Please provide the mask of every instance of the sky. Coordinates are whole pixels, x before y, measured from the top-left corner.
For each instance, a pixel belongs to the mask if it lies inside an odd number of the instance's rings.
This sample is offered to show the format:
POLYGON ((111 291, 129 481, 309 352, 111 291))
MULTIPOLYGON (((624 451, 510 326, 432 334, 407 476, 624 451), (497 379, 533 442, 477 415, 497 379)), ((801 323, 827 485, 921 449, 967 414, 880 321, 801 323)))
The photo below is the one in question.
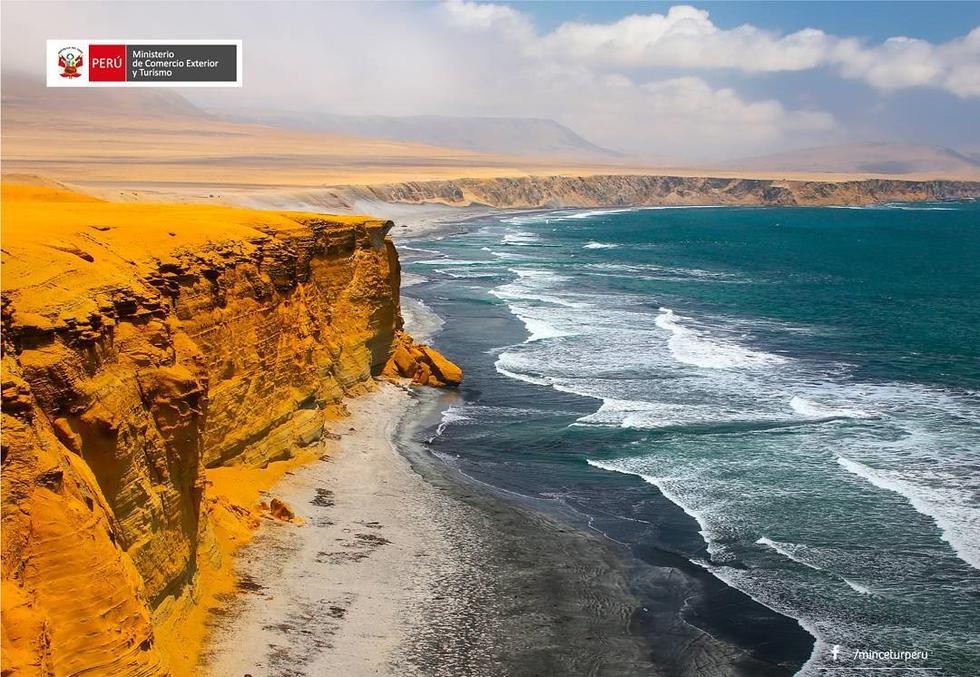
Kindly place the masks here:
POLYGON ((243 89, 184 90, 184 94, 198 105, 227 110, 250 108, 376 115, 423 114, 552 118, 568 126, 596 144, 653 159, 722 160, 816 146, 860 142, 928 143, 976 152, 980 144, 980 2, 738 2, 681 4, 662 2, 484 2, 480 1, 335 3, 319 2, 24 2, 5 0, 1 5, 3 71, 24 70, 42 78, 45 38, 243 38, 245 65, 243 89))

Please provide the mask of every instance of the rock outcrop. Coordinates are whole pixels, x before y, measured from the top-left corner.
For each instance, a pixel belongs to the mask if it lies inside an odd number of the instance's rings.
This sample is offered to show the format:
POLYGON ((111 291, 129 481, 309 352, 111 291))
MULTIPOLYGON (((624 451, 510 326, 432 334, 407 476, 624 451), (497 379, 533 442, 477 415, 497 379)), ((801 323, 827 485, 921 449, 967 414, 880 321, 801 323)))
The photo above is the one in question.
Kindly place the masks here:
MULTIPOLYGON (((171 673, 171 660, 153 631, 194 603, 199 572, 214 564, 215 548, 204 469, 231 465, 262 466, 320 441, 325 420, 343 406, 341 400, 369 389, 373 376, 391 375, 390 359, 409 345, 418 368, 397 373, 431 385, 458 383, 459 368, 401 333, 398 258, 387 232, 392 224, 381 220, 194 206, 106 203, 56 189, 3 186, 2 558, 3 675, 158 675, 171 673)), ((279 505, 272 513, 289 520, 289 507, 279 505)))
POLYGON ((527 176, 507 178, 470 178, 353 186, 336 186, 306 193, 306 200, 348 208, 362 202, 412 203, 430 203, 464 207, 476 205, 498 208, 554 208, 679 205, 759 205, 782 206, 831 205, 861 205, 887 202, 980 198, 980 182, 951 180, 917 181, 882 179, 869 179, 846 181, 810 181, 742 178, 636 175, 553 176, 527 176))
POLYGON ((415 343, 411 337, 400 331, 396 337, 392 354, 382 373, 389 378, 408 378, 417 384, 438 387, 460 385, 463 375, 461 369, 433 348, 415 343))

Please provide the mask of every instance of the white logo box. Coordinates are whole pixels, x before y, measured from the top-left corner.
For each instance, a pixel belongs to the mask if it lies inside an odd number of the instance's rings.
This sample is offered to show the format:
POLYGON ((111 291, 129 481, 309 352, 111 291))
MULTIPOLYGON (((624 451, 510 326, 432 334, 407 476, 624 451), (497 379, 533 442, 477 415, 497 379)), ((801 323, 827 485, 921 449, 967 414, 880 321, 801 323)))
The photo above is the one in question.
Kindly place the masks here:
POLYGON ((180 40, 176 39, 96 39, 78 38, 76 39, 47 39, 46 44, 46 83, 48 87, 243 87, 243 40, 213 39, 180 40), (236 45, 236 81, 127 81, 93 82, 89 80, 89 45, 121 45, 172 46, 195 45, 236 45), (79 77, 69 78, 61 77, 62 69, 59 63, 59 52, 68 47, 73 47, 82 51, 84 60, 79 77))

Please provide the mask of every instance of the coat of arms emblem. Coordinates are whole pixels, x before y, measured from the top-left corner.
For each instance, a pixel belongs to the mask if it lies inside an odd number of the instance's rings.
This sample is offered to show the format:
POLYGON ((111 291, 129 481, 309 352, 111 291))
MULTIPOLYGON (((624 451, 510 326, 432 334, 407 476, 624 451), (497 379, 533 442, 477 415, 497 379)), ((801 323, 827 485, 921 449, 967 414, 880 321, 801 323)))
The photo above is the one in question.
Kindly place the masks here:
POLYGON ((58 64, 62 71, 59 75, 64 78, 76 78, 81 76, 79 70, 83 65, 83 54, 80 49, 73 47, 66 47, 58 52, 58 64))

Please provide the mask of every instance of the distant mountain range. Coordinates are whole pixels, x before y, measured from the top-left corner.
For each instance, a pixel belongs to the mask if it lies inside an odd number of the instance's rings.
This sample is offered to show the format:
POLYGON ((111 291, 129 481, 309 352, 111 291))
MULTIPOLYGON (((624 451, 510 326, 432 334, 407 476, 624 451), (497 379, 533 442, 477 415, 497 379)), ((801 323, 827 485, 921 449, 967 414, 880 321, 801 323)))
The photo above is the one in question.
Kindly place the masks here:
POLYGON ((513 163, 529 166, 556 161, 569 168, 636 167, 639 173, 662 173, 666 171, 722 176, 731 173, 771 176, 781 174, 850 174, 894 176, 977 178, 980 174, 980 148, 971 147, 955 150, 943 146, 897 143, 863 143, 812 148, 696 166, 678 161, 630 156, 597 146, 562 124, 550 119, 528 118, 425 116, 360 116, 247 109, 231 112, 200 109, 174 90, 162 88, 97 89, 47 88, 40 79, 4 72, 2 94, 5 133, 10 125, 36 126, 53 115, 68 127, 83 128, 104 123, 106 118, 124 119, 126 124, 158 125, 180 121, 180 129, 216 135, 220 126, 231 124, 236 132, 262 138, 264 128, 307 133, 335 139, 327 145, 334 148, 342 139, 359 148, 377 138, 400 144, 384 151, 400 158, 421 154, 427 156, 467 153, 467 165, 483 162, 490 166, 513 163))
POLYGON ((404 141, 505 155, 550 157, 575 159, 608 160, 623 157, 620 153, 597 146, 562 124, 550 119, 505 117, 405 116, 386 116, 374 115, 362 116, 276 111, 245 111, 237 113, 221 113, 222 117, 233 121, 264 124, 274 127, 404 141))
MULTIPOLYGON (((532 157, 611 162, 623 157, 620 153, 594 145, 572 130, 550 119, 490 117, 415 116, 360 116, 261 110, 244 110, 235 112, 202 110, 175 91, 163 88, 94 89, 80 88, 47 88, 42 82, 23 76, 5 73, 3 77, 3 106, 10 109, 45 108, 92 114, 137 116, 141 118, 206 118, 308 132, 391 140, 509 156, 532 157)), ((72 124, 84 124, 85 120, 75 120, 72 124)))
POLYGON ((5 114, 21 110, 63 112, 65 125, 84 125, 90 121, 89 116, 96 115, 110 116, 127 115, 143 118, 167 118, 208 117, 206 113, 176 92, 166 88, 49 88, 40 80, 16 73, 4 72, 2 78, 2 103, 5 114))
POLYGON ((960 152, 941 146, 891 143, 864 143, 813 148, 770 155, 733 160, 720 164, 723 168, 747 171, 772 171, 894 175, 912 174, 975 175, 980 173, 980 153, 960 152))

